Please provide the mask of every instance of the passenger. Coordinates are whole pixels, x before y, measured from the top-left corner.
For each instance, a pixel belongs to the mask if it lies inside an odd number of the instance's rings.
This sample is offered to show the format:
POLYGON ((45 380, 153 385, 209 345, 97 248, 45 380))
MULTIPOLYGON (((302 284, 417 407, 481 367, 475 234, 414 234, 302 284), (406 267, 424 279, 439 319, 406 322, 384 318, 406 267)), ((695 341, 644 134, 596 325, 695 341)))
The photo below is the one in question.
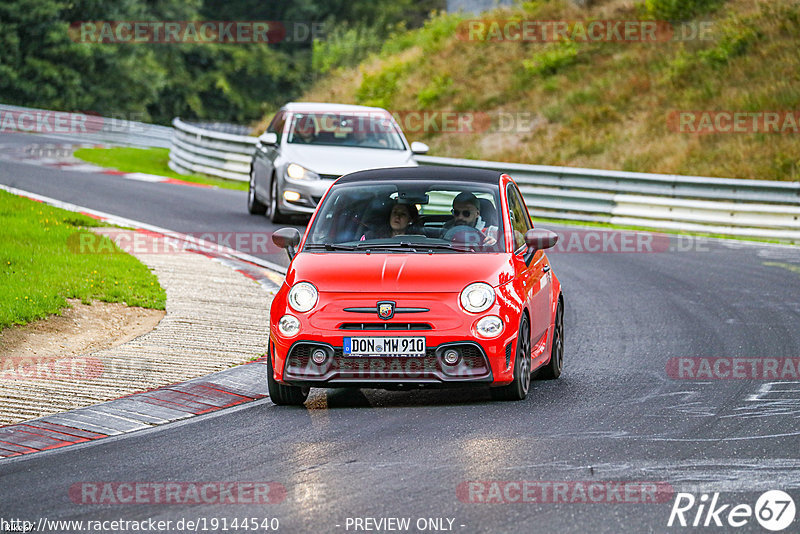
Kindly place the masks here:
POLYGON ((409 230, 416 222, 419 214, 417 208, 412 204, 403 204, 395 202, 390 213, 387 224, 381 226, 373 230, 368 231, 362 239, 372 239, 389 238, 407 234, 409 230))

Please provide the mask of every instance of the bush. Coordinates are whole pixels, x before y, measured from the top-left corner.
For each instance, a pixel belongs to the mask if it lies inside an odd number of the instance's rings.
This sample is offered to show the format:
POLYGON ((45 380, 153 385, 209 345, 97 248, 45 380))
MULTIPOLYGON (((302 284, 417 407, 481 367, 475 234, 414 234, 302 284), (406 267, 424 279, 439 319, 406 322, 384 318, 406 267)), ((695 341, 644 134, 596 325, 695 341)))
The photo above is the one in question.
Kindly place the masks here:
POLYGON ((673 21, 689 20, 694 18, 699 15, 709 12, 715 9, 725 1, 723 0, 645 0, 645 7, 647 14, 655 19, 673 21))

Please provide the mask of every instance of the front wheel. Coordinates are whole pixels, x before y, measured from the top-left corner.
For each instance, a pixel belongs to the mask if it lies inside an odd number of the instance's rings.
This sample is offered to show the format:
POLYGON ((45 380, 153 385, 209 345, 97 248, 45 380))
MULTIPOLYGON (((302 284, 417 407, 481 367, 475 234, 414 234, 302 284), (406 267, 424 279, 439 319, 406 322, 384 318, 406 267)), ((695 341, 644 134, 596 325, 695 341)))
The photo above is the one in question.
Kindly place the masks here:
POLYGON ((524 400, 527 396, 529 390, 531 379, 531 355, 530 330, 527 317, 523 316, 518 333, 517 346, 512 383, 506 386, 490 389, 492 396, 495 400, 524 400))
POLYGON ((556 312, 555 322, 552 345, 550 362, 541 369, 539 376, 543 379, 557 379, 561 375, 563 367, 564 351, 564 336, 563 313, 563 303, 559 302, 556 312))
POLYGON ((248 195, 248 200, 247 205, 249 213, 255 215, 263 215, 266 211, 266 205, 259 201, 256 195, 254 171, 251 167, 248 195))
POLYGON ((267 379, 269 395, 273 403, 277 405, 293 405, 298 406, 303 404, 309 395, 310 388, 306 387, 293 386, 279 383, 274 377, 274 371, 272 357, 273 349, 271 343, 268 350, 267 373, 267 379))
POLYGON ((271 190, 268 216, 273 224, 282 224, 287 222, 287 218, 280 210, 278 196, 277 177, 273 175, 271 183, 271 190))

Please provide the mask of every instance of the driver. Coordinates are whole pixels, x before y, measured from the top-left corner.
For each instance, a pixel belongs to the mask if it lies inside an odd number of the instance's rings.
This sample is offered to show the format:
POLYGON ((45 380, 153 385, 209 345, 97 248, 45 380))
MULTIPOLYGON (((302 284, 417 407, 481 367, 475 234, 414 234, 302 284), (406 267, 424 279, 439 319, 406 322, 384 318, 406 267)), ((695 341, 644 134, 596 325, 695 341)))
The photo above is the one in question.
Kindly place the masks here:
POLYGON ((457 226, 469 226, 484 234, 483 245, 490 246, 496 244, 496 227, 488 227, 478 228, 478 222, 480 219, 480 203, 477 197, 470 192, 465 191, 458 194, 453 200, 452 211, 453 219, 445 223, 443 227, 443 236, 450 229, 457 226))
POLYGON ((298 116, 294 129, 293 143, 310 144, 316 140, 316 126, 312 116, 298 116))

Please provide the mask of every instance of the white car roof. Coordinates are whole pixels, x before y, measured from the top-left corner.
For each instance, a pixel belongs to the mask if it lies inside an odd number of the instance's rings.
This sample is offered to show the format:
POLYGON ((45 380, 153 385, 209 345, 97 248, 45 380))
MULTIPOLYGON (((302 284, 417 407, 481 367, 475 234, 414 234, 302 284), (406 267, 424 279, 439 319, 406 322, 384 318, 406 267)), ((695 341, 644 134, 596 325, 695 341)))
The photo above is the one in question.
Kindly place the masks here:
POLYGON ((356 105, 329 103, 301 102, 291 102, 284 105, 282 109, 292 112, 344 112, 348 111, 353 112, 359 111, 364 112, 377 112, 390 113, 382 108, 356 105))

